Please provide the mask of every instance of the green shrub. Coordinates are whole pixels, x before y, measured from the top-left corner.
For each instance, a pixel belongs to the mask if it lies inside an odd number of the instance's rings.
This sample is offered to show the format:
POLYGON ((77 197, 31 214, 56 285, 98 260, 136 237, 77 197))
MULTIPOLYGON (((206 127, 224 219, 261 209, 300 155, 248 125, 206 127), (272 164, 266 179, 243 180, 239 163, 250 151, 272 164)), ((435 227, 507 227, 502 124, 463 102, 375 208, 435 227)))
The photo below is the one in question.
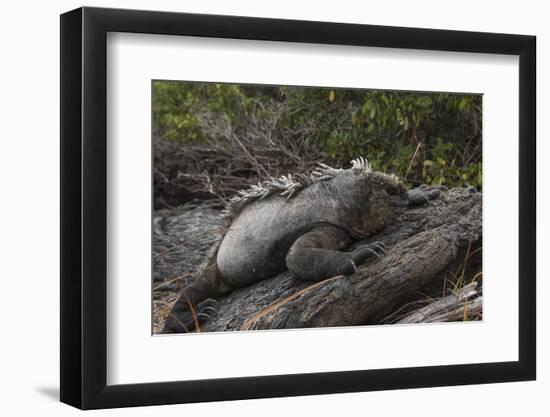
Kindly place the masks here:
POLYGON ((256 86, 225 84, 155 81, 153 85, 153 108, 154 128, 167 139, 185 144, 217 143, 221 148, 227 139, 219 126, 230 126, 233 133, 238 136, 258 134, 258 125, 263 126, 262 133, 266 141, 274 139, 291 147, 303 157, 318 155, 326 162, 341 166, 357 156, 367 156, 375 170, 395 173, 406 180, 411 186, 422 183, 447 185, 451 187, 469 185, 481 188, 482 183, 481 144, 481 95, 437 93, 425 93, 293 87, 256 86))

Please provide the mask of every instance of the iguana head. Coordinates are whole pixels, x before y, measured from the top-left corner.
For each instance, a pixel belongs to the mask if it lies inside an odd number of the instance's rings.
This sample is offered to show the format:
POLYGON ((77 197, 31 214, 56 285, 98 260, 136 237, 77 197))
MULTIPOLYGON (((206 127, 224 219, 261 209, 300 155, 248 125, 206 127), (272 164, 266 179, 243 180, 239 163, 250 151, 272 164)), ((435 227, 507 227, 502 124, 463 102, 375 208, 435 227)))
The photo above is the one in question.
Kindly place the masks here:
POLYGON ((326 183, 332 190, 331 194, 337 195, 343 209, 341 217, 345 220, 345 224, 356 237, 362 237, 372 235, 392 223, 406 210, 408 203, 408 194, 403 182, 395 175, 372 171, 366 159, 360 158, 352 162, 352 168, 340 171, 334 175, 334 178, 326 183))
POLYGON ((408 194, 403 182, 394 175, 390 175, 379 172, 369 172, 361 175, 360 180, 366 183, 367 194, 363 206, 361 223, 364 235, 370 235, 377 232, 395 221, 406 209, 408 205, 408 194))

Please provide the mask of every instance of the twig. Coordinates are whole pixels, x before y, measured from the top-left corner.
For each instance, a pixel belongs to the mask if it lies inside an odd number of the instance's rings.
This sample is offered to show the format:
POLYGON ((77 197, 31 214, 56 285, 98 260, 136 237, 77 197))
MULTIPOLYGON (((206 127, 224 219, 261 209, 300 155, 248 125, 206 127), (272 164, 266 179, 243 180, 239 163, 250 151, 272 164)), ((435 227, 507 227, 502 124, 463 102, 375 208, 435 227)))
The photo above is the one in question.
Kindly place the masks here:
POLYGON ((423 143, 422 141, 418 143, 414 153, 412 157, 406 172, 403 178, 403 179, 405 182, 411 169, 414 161, 419 150, 422 147, 423 143))

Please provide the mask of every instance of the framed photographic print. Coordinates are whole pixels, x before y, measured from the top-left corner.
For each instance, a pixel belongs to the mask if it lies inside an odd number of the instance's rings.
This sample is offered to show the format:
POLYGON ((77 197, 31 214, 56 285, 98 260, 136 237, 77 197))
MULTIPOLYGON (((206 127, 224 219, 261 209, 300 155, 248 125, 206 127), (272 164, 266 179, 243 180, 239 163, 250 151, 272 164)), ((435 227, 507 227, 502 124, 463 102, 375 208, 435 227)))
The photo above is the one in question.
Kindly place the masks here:
POLYGON ((528 36, 259 18, 92 8, 81 8, 61 15, 61 401, 85 409, 531 380, 536 376, 535 327, 535 37, 528 36))

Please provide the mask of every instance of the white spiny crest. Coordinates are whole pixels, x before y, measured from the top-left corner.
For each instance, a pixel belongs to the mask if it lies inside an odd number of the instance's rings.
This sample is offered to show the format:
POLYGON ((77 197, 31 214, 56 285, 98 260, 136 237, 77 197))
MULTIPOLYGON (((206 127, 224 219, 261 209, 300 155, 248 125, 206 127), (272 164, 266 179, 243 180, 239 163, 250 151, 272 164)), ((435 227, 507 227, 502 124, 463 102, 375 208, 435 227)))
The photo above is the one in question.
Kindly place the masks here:
POLYGON ((304 187, 304 186, 303 182, 299 181, 304 178, 298 177, 297 181, 293 179, 291 174, 288 174, 290 175, 280 177, 282 178, 285 186, 285 188, 283 192, 281 192, 281 195, 287 197, 285 198, 289 199, 299 190, 304 187))
POLYGON ((318 181, 323 181, 323 180, 332 178, 337 174, 345 170, 337 168, 335 168, 323 163, 319 162, 318 161, 318 166, 317 170, 313 171, 311 175, 313 177, 318 181))
POLYGON ((357 169, 366 172, 371 172, 371 167, 369 162, 367 158, 360 157, 351 161, 352 167, 352 169, 357 169))
MULTIPOLYGON (((271 195, 276 193, 288 199, 292 198, 297 192, 316 183, 334 178, 338 174, 347 170, 339 168, 335 168, 323 163, 319 162, 317 168, 308 175, 300 174, 291 175, 293 174, 284 175, 278 178, 271 177, 256 185, 252 185, 247 189, 242 190, 235 196, 231 198, 224 212, 228 215, 235 215, 246 205, 251 201, 264 199, 271 195)), ((366 158, 360 157, 351 161, 352 169, 360 170, 366 173, 371 172, 370 164, 366 158)))

